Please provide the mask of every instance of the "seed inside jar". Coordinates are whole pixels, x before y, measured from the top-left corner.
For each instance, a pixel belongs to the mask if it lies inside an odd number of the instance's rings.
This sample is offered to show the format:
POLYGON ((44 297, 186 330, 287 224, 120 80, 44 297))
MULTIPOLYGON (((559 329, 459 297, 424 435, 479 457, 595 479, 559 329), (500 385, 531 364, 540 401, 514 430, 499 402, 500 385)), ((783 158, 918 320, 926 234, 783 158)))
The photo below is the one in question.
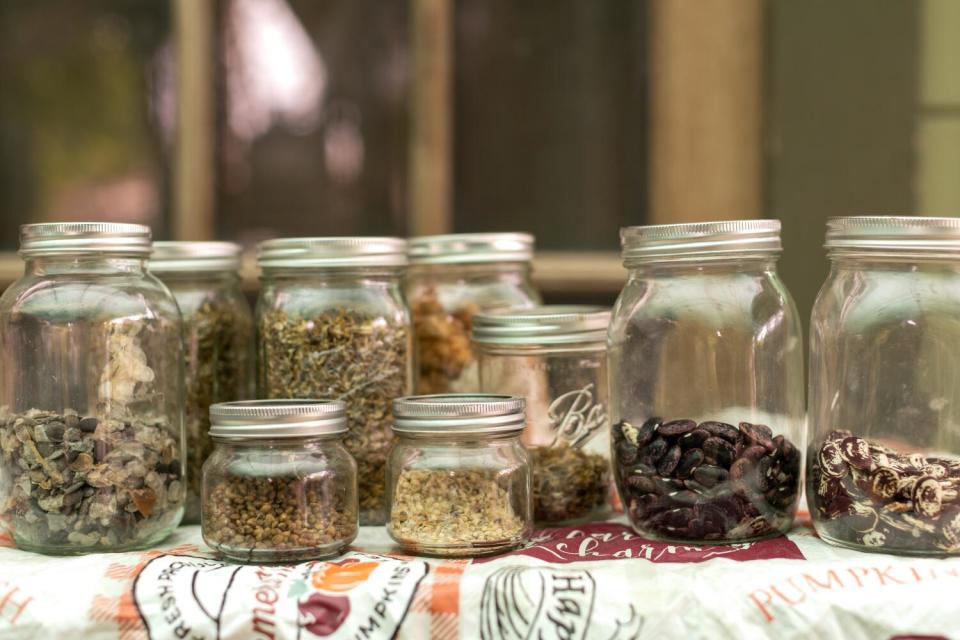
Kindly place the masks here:
POLYGON ((633 524, 641 532, 668 539, 734 541, 757 538, 782 532, 789 527, 797 499, 800 471, 800 455, 794 444, 765 425, 742 422, 737 426, 717 421, 696 422, 688 419, 664 420, 655 416, 638 426, 625 421, 613 426, 613 443, 618 488, 633 524))
POLYGON ((812 503, 824 533, 829 537, 842 542, 885 550, 928 553, 960 553, 960 458, 943 456, 929 457, 916 453, 906 454, 842 430, 835 430, 825 438, 811 464, 810 485, 813 489, 812 503))
POLYGON ((408 469, 400 473, 394 489, 390 518, 391 535, 407 547, 464 547, 496 544, 510 546, 521 541, 525 530, 525 521, 512 502, 510 488, 502 485, 506 478, 487 469, 408 469))
POLYGON ((357 510, 345 501, 339 477, 325 476, 307 478, 295 477, 257 477, 232 475, 217 483, 204 498, 203 535, 206 542, 231 557, 255 559, 270 557, 277 560, 316 557, 333 554, 353 540, 357 532, 357 510))

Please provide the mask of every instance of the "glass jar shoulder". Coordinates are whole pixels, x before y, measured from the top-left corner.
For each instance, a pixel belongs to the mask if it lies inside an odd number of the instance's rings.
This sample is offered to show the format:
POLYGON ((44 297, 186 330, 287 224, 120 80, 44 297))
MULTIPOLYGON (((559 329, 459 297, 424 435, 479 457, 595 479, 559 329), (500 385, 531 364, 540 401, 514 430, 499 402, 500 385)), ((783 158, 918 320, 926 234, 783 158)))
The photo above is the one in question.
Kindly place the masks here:
POLYGON ((305 319, 343 313, 361 318, 382 319, 391 324, 401 325, 409 324, 409 313, 401 290, 398 276, 319 273, 265 275, 261 281, 261 290, 257 301, 256 314, 261 319, 269 315, 282 314, 286 316, 305 319))
POLYGON ((811 328, 812 337, 823 338, 833 335, 861 335, 895 332, 914 332, 926 326, 937 325, 939 334, 945 330, 960 332, 960 274, 954 269, 935 265, 906 267, 890 265, 885 268, 859 268, 841 265, 835 265, 820 291, 813 309, 811 328))
POLYGON ((150 274, 129 274, 25 275, 8 288, 0 299, 0 315, 20 315, 48 319, 55 322, 59 319, 101 321, 115 317, 132 318, 162 318, 175 321, 180 315, 177 305, 172 295, 162 283, 150 274))
POLYGON ((733 329, 743 332, 749 340, 771 335, 770 328, 779 328, 796 337, 800 330, 799 317, 792 299, 776 271, 766 269, 740 272, 687 270, 656 273, 633 272, 615 304, 609 332, 609 341, 614 346, 633 339, 638 334, 669 332, 674 335, 709 333, 733 329))
POLYGON ((242 290, 239 277, 232 274, 221 276, 187 278, 182 276, 174 277, 157 276, 167 287, 176 299, 182 313, 185 317, 204 308, 216 308, 241 318, 252 317, 250 307, 242 290))
POLYGON ((444 265, 445 266, 413 267, 405 280, 405 293, 408 300, 414 303, 423 299, 434 298, 443 309, 450 310, 472 305, 482 310, 513 307, 531 307, 541 303, 541 298, 531 282, 529 266, 477 265, 470 266, 444 265))

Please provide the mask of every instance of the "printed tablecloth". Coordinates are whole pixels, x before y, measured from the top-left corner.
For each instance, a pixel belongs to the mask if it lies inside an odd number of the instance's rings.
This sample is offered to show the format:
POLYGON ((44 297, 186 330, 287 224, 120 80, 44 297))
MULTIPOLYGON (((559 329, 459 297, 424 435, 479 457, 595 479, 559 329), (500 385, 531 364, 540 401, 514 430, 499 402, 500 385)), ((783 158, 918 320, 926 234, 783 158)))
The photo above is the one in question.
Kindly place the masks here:
POLYGON ((351 550, 335 560, 287 565, 247 566, 222 562, 203 544, 198 527, 182 527, 155 551, 54 558, 19 551, 7 545, 0 549, 0 638, 119 638, 123 639, 248 638, 475 638, 509 640, 525 638, 596 639, 659 638, 960 638, 960 559, 916 559, 847 551, 825 545, 807 527, 798 527, 789 536, 750 544, 692 547, 644 540, 618 521, 540 531, 528 547, 496 558, 470 561, 427 560, 399 555, 382 528, 364 528, 351 550))

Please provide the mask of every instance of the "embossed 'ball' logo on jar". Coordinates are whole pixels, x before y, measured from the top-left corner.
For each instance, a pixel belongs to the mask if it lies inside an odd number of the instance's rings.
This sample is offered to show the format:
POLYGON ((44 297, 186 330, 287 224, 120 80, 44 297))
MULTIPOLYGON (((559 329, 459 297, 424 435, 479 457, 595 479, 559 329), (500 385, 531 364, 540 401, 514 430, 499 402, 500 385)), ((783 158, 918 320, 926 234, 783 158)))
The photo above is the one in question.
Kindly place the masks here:
POLYGON ((554 399, 548 407, 548 417, 555 432, 556 438, 564 440, 572 446, 579 447, 589 440, 597 431, 607 423, 607 416, 605 408, 602 403, 595 402, 594 389, 594 383, 590 383, 581 389, 572 391, 562 394, 554 399))

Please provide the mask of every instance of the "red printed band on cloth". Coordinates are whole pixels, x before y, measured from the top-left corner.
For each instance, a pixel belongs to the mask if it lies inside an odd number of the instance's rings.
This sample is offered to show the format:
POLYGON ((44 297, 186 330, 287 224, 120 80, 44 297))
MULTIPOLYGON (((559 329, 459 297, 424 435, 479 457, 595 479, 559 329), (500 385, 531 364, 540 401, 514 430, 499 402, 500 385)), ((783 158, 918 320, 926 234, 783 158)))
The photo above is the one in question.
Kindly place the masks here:
MULTIPOLYGON (((626 525, 610 523, 593 523, 580 526, 538 530, 527 547, 504 555, 524 555, 548 562, 555 563, 627 559, 643 559, 654 562, 690 563, 722 558, 738 561, 781 559, 805 560, 804 556, 794 542, 783 536, 752 542, 718 545, 694 545, 663 542, 642 538, 626 525)), ((474 560, 479 563, 492 561, 493 557, 474 560)))

